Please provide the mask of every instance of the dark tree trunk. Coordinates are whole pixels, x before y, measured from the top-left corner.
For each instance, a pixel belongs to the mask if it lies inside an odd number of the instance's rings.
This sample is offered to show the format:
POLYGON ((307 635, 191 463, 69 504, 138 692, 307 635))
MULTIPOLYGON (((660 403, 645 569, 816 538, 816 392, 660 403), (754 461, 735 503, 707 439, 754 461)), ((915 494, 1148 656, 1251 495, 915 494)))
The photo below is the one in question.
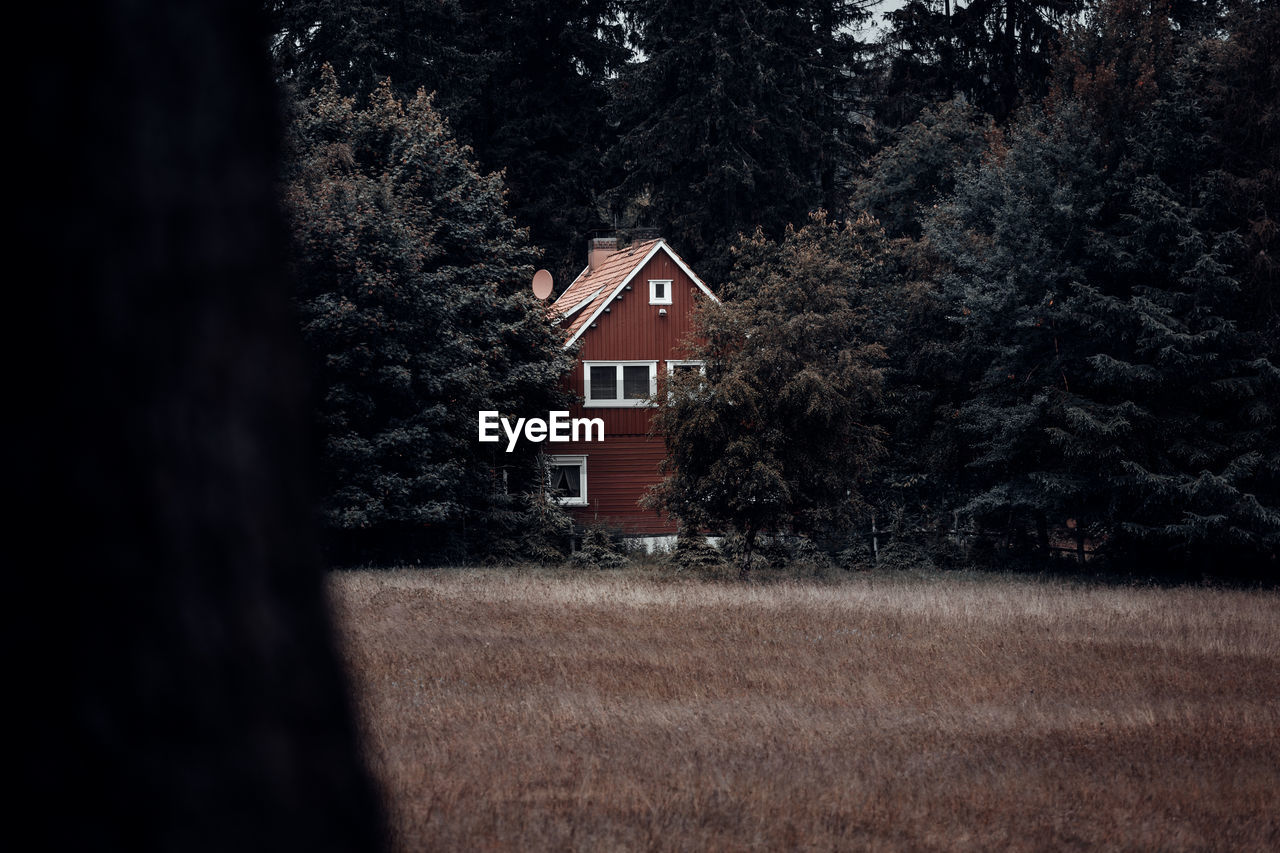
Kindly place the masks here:
POLYGON ((739 580, 748 580, 751 558, 753 553, 755 540, 757 534, 754 529, 748 528, 744 533, 744 550, 742 562, 739 571, 739 580))
POLYGON ((1048 528, 1047 515, 1042 511, 1037 511, 1035 515, 1037 538, 1037 542, 1042 561, 1047 563, 1051 555, 1048 528))
POLYGON ((1002 82, 998 92, 1002 119, 1011 114, 1016 103, 1017 97, 1018 77, 1016 68, 1017 40, 1015 9, 1017 0, 1005 0, 1005 16, 1003 37, 1001 43, 1002 82))
POLYGON ((33 38, 19 40, 10 124, 19 146, 21 215, 13 243, 40 272, 8 292, 10 322, 25 334, 5 336, 11 399, 20 403, 4 446, 11 493, 20 503, 10 518, 11 617, 4 622, 19 761, 10 773, 22 794, 9 832, 42 849, 180 851, 378 850, 384 846, 380 808, 362 761, 345 681, 333 646, 307 476, 312 467, 308 408, 284 259, 287 240, 274 195, 279 124, 260 4, 203 0, 178 4, 145 1, 34 7, 33 38))

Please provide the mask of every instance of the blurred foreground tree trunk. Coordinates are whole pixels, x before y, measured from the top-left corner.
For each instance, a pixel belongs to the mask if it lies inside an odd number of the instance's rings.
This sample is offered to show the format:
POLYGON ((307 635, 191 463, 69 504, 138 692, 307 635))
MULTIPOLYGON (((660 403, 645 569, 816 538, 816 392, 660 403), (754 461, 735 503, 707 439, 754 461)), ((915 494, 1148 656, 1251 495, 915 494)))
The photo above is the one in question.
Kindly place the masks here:
POLYGON ((363 765, 346 685, 334 651, 307 480, 312 460, 306 388, 284 263, 285 233, 274 195, 279 130, 263 23, 257 4, 200 2, 175 5, 152 2, 92 4, 73 13, 42 7, 34 30, 59 39, 19 49, 13 131, 18 138, 22 208, 16 241, 39 271, 11 294, 9 305, 25 334, 5 336, 15 404, 4 455, 19 508, 11 519, 10 601, 18 615, 6 620, 5 646, 20 748, 14 780, 23 797, 15 811, 27 847, 78 850, 378 850, 384 845, 380 809, 363 765))

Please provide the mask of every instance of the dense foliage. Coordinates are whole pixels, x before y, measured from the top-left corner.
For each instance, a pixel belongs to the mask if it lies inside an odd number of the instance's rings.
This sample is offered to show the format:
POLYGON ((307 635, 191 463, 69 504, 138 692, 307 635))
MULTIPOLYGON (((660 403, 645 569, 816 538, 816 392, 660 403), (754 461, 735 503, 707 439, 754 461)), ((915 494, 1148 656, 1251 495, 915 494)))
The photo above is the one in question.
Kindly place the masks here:
POLYGON ((378 554, 422 557, 448 545, 460 553, 486 547, 495 528, 513 534, 510 514, 541 512, 538 506, 521 507, 518 493, 533 482, 529 451, 507 454, 476 442, 476 411, 488 409, 524 415, 558 406, 558 379, 569 366, 539 304, 527 291, 537 253, 504 210, 500 177, 478 175, 465 149, 458 145, 424 93, 403 104, 384 83, 361 105, 341 94, 331 73, 319 89, 295 104, 285 198, 295 240, 295 263, 304 336, 316 356, 320 384, 319 417, 324 443, 324 519, 340 541, 378 554))
POLYGON ((412 98, 420 87, 435 93, 434 103, 463 143, 471 146, 482 171, 503 170, 510 212, 531 232, 532 242, 544 249, 544 263, 564 285, 581 269, 581 249, 588 230, 607 224, 598 208, 611 181, 602 170, 601 159, 617 131, 605 119, 609 79, 627 59, 617 0, 459 0, 443 3, 432 0, 362 0, 358 3, 330 0, 271 0, 268 5, 277 34, 274 50, 283 79, 300 94, 320 85, 322 67, 332 65, 344 94, 362 96, 387 79, 401 98, 412 98))
POLYGON ((1211 133, 1213 113, 1202 90, 1203 52, 1221 49, 1214 39, 1171 47, 1168 21, 1147 5, 1123 0, 1104 7, 1076 42, 1083 48, 1058 94, 1041 109, 1025 109, 991 145, 986 160, 962 173, 954 193, 925 220, 924 235, 944 264, 937 280, 960 336, 956 346, 965 390, 958 407, 956 437, 969 481, 962 510, 984 527, 1003 529, 1009 542, 1034 529, 1040 554, 1048 554, 1048 524, 1070 518, 1078 545, 1090 534, 1101 551, 1156 572, 1199 573, 1229 561, 1230 571, 1271 575, 1280 541, 1280 492, 1277 488, 1280 400, 1274 333, 1275 306, 1258 303, 1256 253, 1243 248, 1241 216, 1226 214, 1231 186, 1211 133))
POLYGON ((867 335, 870 297, 881 284, 883 238, 872 219, 833 224, 820 212, 802 230, 788 229, 783 241, 773 242, 759 232, 736 247, 734 274, 723 290, 723 305, 707 304, 698 316, 698 333, 706 340, 697 355, 706 362, 706 377, 691 373, 668 382, 653 423, 668 443, 667 477, 657 486, 651 499, 692 527, 734 528, 744 539, 742 573, 745 577, 758 533, 786 529, 810 534, 846 529, 861 500, 861 481, 879 447, 879 433, 870 423, 870 413, 880 393, 882 348, 867 335))
POLYGON ((841 0, 787 4, 762 0, 722 0, 694 5, 676 0, 633 0, 627 7, 635 26, 633 40, 644 59, 629 64, 616 82, 613 111, 622 130, 610 157, 622 177, 615 202, 624 207, 640 204, 641 214, 664 231, 711 281, 724 280, 730 268, 729 248, 737 235, 761 228, 776 239, 788 223, 800 223, 814 207, 838 208, 843 198, 838 188, 865 136, 854 111, 854 75, 860 66, 862 45, 849 32, 868 17, 863 4, 841 0))
MULTIPOLYGON (((674 380, 658 416, 672 454, 657 500, 687 521, 756 535, 842 529, 847 541, 875 530, 910 561, 1007 558, 1042 569, 1064 550, 1076 561, 1154 574, 1280 576, 1280 317, 1276 264, 1280 186, 1280 7, 1261 0, 914 0, 888 14, 877 42, 863 28, 878 5, 868 0, 720 0, 698 5, 656 0, 489 0, 348 4, 271 2, 280 75, 296 94, 321 85, 300 116, 326 102, 332 122, 391 126, 393 95, 427 87, 484 169, 504 169, 513 213, 563 281, 581 266, 581 239, 600 226, 657 228, 727 301, 701 318, 709 370, 700 385, 674 380), (364 119, 319 72, 330 61, 347 95, 391 77, 364 119)), ((398 411, 421 431, 403 437, 442 466, 407 488, 398 474, 375 501, 362 481, 381 452, 353 442, 342 446, 349 500, 331 505, 332 518, 396 518, 398 501, 440 523, 473 525, 480 492, 461 498, 448 483, 475 455, 429 414, 410 414, 436 396, 399 396, 394 371, 348 380, 396 348, 419 357, 397 328, 375 358, 356 349, 343 324, 397 316, 394 302, 357 303, 327 302, 307 291, 309 337, 346 342, 327 363, 330 423, 347 425, 353 411, 398 411)), ((351 232, 298 217, 302 245, 342 255, 339 239, 379 260, 352 275, 375 277, 388 295, 417 269, 402 249, 417 239, 413 218, 372 214, 379 171, 361 172, 370 201, 356 203, 351 163, 309 153, 307 205, 348 204, 351 232)), ((476 228, 493 215, 512 233, 495 178, 473 178, 486 189, 455 197, 430 182, 400 184, 402 203, 470 246, 507 282, 534 260, 532 246, 476 228)), ((475 368, 468 340, 502 340, 530 316, 458 312, 433 289, 420 310, 467 331, 443 348, 475 368)), ((467 373, 465 392, 518 401, 556 372, 529 341, 528 369, 467 373)), ((403 132, 442 120, 425 101, 413 101, 403 132)), ((312 118, 311 140, 345 138, 312 118)), ((472 276, 468 263, 449 260, 442 275, 472 276)), ((462 149, 432 142, 454 170, 462 149)), ((521 530, 521 512, 512 507, 504 529, 521 530)), ((421 274, 435 275, 435 254, 425 254, 421 274)))

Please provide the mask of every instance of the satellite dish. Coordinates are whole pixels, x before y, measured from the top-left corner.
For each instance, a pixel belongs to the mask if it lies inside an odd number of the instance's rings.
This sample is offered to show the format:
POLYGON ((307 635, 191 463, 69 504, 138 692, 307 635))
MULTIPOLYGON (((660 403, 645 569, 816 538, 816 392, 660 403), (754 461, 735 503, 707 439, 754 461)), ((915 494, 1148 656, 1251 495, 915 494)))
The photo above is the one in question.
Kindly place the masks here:
POLYGON ((532 285, 535 296, 540 300, 545 300, 551 295, 553 288, 553 278, 549 271, 543 269, 537 271, 534 276, 532 285))

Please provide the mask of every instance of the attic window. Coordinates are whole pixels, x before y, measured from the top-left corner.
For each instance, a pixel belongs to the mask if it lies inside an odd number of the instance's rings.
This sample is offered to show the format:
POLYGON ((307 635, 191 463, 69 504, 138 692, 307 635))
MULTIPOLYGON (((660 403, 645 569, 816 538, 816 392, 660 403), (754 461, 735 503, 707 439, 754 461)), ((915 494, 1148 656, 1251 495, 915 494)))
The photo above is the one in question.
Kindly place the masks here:
POLYGON ((657 361, 630 361, 626 362, 584 362, 584 407, 635 407, 649 405, 649 400, 656 392, 657 361))
POLYGON ((654 305, 668 305, 672 304, 672 280, 667 280, 651 279, 649 281, 650 295, 649 304, 654 305))

